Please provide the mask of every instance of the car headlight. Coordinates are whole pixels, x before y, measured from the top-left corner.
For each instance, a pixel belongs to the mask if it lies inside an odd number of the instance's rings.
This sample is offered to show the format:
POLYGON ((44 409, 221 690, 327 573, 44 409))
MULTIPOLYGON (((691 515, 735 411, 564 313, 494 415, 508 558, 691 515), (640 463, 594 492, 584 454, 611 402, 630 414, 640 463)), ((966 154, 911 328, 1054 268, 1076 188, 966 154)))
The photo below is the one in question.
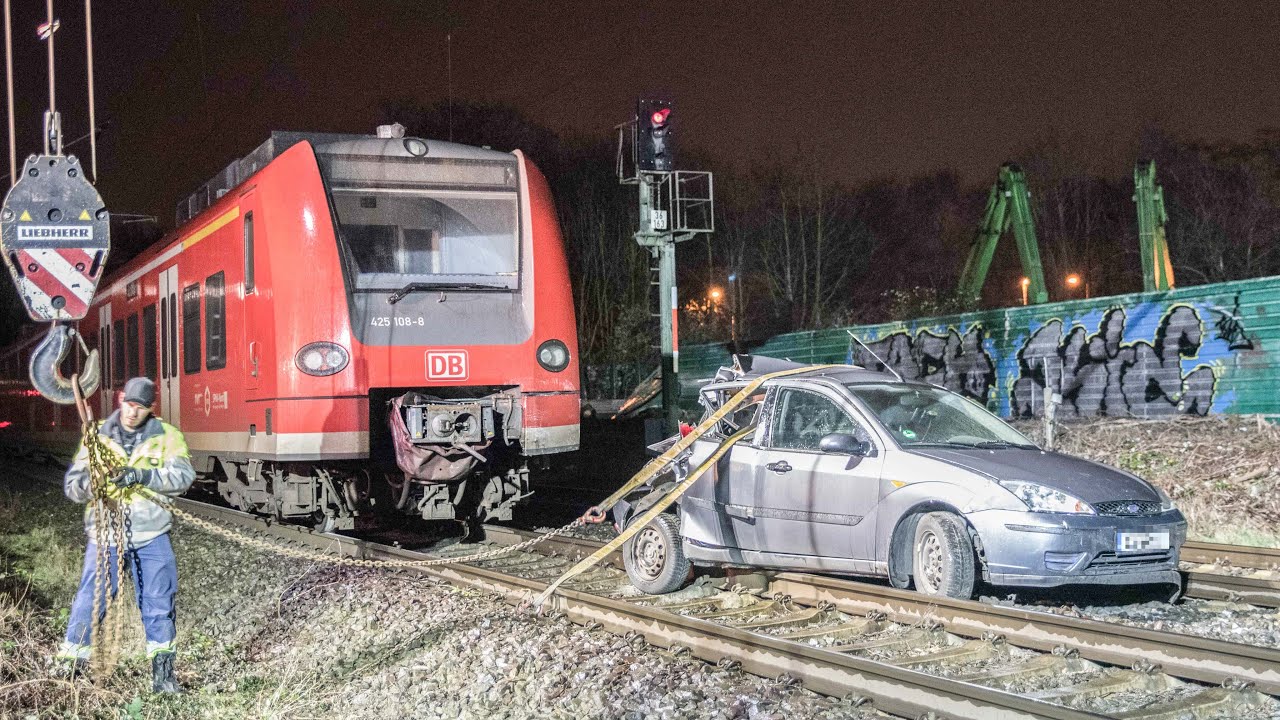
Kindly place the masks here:
POLYGON ((1096 514, 1090 505, 1079 499, 1062 491, 1035 483, 1018 481, 1000 481, 1000 484, 1026 505, 1032 512, 1047 512, 1089 514, 1096 514))
POLYGON ((1160 510, 1162 512, 1166 512, 1175 509, 1175 504, 1171 497, 1162 489, 1153 484, 1151 485, 1158 495, 1161 501, 1160 510))
POLYGON ((560 372, 568 367, 570 360, 570 354, 567 345, 560 340, 552 339, 544 342, 539 346, 536 353, 537 361, 544 369, 554 372, 560 372))
POLYGON ((345 348, 334 343, 321 341, 308 344, 301 348, 295 355, 295 364, 297 368, 308 375, 319 376, 326 376, 335 374, 345 368, 349 361, 349 356, 345 348))

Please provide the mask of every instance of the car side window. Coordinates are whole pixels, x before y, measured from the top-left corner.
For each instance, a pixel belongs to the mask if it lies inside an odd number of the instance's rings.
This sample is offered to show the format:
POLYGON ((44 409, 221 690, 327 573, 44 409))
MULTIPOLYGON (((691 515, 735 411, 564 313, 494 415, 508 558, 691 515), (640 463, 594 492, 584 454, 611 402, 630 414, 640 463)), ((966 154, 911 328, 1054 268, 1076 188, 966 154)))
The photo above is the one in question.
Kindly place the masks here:
POLYGON ((787 388, 781 390, 773 415, 769 444, 772 448, 817 451, 822 437, 832 433, 843 433, 852 435, 859 440, 870 442, 870 435, 862 426, 851 419, 846 412, 827 397, 808 391, 787 388))

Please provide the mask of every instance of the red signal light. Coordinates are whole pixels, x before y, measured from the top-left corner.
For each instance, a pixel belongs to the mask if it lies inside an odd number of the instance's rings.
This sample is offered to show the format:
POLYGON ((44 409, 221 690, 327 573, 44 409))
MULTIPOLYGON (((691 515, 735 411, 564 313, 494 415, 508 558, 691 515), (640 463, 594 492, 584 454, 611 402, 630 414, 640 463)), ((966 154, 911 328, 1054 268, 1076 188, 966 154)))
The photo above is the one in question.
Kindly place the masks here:
POLYGON ((652 113, 651 118, 652 125, 660 125, 665 124, 670 113, 670 108, 663 108, 652 113))

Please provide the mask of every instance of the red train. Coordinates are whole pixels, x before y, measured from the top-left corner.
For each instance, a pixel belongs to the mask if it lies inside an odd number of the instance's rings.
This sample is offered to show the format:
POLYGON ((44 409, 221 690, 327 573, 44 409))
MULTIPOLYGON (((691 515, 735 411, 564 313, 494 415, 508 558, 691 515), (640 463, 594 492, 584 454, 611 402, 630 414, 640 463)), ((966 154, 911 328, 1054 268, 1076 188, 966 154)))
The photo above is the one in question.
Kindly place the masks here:
MULTIPOLYGON (((126 378, 146 374, 158 384, 157 413, 184 431, 198 472, 237 508, 351 529, 378 501, 422 518, 504 519, 529 491, 529 459, 577 449, 579 441, 579 378, 571 287, 553 201, 544 177, 524 155, 402 136, 382 127, 378 136, 277 132, 248 156, 233 163, 178 208, 178 230, 104 280, 80 331, 101 349, 102 386, 95 408, 105 415, 126 378)), ((45 402, 22 381, 33 339, 0 354, 5 383, 0 432, 41 429, 46 440, 75 429, 74 411, 45 402)))

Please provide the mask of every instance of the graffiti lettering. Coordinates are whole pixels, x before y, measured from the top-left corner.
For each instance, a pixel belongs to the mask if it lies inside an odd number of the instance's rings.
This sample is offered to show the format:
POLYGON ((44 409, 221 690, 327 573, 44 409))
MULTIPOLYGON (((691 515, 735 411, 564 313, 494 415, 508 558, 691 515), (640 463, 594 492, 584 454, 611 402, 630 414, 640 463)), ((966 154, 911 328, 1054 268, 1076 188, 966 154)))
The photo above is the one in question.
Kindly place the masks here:
POLYGON ((1245 350, 1253 350, 1254 346, 1252 340, 1248 338, 1242 323, 1239 318, 1240 310, 1240 295, 1236 293, 1233 309, 1229 312, 1215 307, 1212 311, 1219 316, 1215 326, 1217 333, 1217 338, 1227 342, 1230 350, 1234 351, 1245 350))
POLYGON ((986 332, 975 322, 962 337, 953 329, 948 329, 944 335, 922 329, 913 337, 905 331, 891 334, 875 342, 867 343, 874 356, 855 344, 850 348, 850 360, 855 364, 882 371, 886 369, 886 364, 905 379, 934 383, 963 394, 983 404, 987 402, 996 382, 995 365, 984 347, 986 332), (876 356, 884 360, 882 364, 876 356))
POLYGON ((1212 403, 1216 380, 1212 368, 1202 365, 1183 375, 1182 360, 1197 357, 1202 341, 1202 323, 1199 313, 1192 307, 1176 304, 1163 317, 1152 341, 1124 342, 1126 315, 1124 308, 1113 308, 1105 314, 1096 333, 1089 335, 1083 326, 1076 325, 1063 337, 1063 322, 1053 319, 1032 334, 1018 353, 1019 375, 1012 387, 1012 411, 1015 416, 1029 417, 1041 414, 1043 390, 1047 385, 1062 396, 1063 404, 1057 412, 1062 417, 1123 416, 1149 417, 1208 414, 1212 403))

